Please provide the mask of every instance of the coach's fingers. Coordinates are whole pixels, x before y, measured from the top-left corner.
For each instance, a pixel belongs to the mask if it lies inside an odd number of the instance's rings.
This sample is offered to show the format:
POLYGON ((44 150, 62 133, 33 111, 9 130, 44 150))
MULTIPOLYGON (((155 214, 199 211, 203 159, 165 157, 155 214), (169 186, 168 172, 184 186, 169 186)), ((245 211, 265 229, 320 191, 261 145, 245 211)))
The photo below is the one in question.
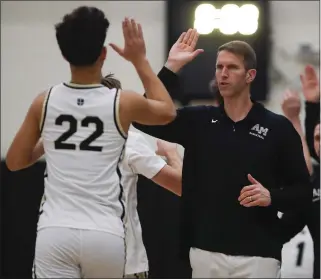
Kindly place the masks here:
POLYGON ((243 187, 240 193, 241 194, 242 194, 247 191, 254 190, 257 186, 255 183, 254 185, 250 185, 243 187))
POLYGON ((202 49, 199 49, 195 50, 192 54, 192 58, 194 59, 195 58, 200 54, 204 52, 204 50, 202 49))
POLYGON ((246 207, 259 206, 260 204, 260 195, 258 195, 260 194, 248 197, 239 203, 243 206, 246 207))
POLYGON ((187 33, 185 32, 183 32, 180 36, 176 42, 177 43, 182 43, 184 38, 187 33))
POLYGON ((189 39, 192 33, 192 30, 194 29, 189 29, 183 39, 182 43, 187 44, 188 44, 189 39))
POLYGON ((253 184, 260 184, 260 182, 259 182, 250 174, 248 174, 248 180, 253 184))
POLYGON ((187 42, 187 45, 192 46, 193 41, 195 37, 197 34, 197 33, 196 29, 192 29, 192 30, 187 42))
POLYGON ((123 54, 124 50, 118 46, 112 43, 110 43, 109 46, 116 52, 120 55, 123 56, 123 54))
POLYGON ((238 199, 238 201, 242 201, 246 198, 252 196, 253 196, 260 193, 260 188, 258 187, 256 188, 255 188, 251 190, 246 191, 241 194, 238 199))
POLYGON ((194 35, 190 45, 192 49, 193 50, 194 50, 196 46, 198 41, 199 35, 196 30, 195 28, 195 31, 193 35, 194 35))

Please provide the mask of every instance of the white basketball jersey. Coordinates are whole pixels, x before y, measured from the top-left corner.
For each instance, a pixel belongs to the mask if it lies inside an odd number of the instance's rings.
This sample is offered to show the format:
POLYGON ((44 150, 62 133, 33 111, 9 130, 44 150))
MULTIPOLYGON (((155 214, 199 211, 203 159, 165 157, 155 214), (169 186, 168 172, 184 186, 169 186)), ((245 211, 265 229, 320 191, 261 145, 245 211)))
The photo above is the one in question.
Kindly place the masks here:
POLYGON ((148 271, 148 259, 142 237, 142 230, 137 209, 137 189, 138 173, 150 179, 154 177, 167 163, 153 151, 145 139, 140 133, 129 131, 123 159, 121 163, 120 168, 122 175, 121 180, 124 191, 124 195, 126 204, 126 213, 124 221, 125 227, 126 260, 125 267, 125 275, 133 274, 148 271))
POLYGON ((309 278, 313 278, 313 265, 314 257, 313 246, 313 242, 311 236, 307 227, 306 227, 287 243, 283 246, 282 255, 281 278, 299 278, 303 279, 309 278))
POLYGON ((125 136, 119 124, 118 113, 118 104, 119 100, 117 90, 98 85, 83 86, 65 83, 54 86, 49 93, 44 105, 42 136, 47 166, 46 170, 44 198, 38 224, 38 229, 46 227, 65 227, 106 231, 124 237, 124 229, 122 221, 124 214, 124 208, 118 166, 125 142, 125 136))

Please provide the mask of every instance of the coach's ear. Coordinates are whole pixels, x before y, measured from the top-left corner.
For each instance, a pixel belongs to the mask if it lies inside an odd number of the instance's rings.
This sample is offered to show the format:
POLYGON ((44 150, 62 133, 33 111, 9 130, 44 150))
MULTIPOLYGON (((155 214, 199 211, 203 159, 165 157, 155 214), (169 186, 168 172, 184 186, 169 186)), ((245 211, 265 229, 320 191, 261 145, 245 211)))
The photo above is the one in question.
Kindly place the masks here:
POLYGON ((252 69, 248 70, 248 71, 246 75, 246 83, 248 83, 249 84, 253 82, 256 76, 256 69, 252 69))

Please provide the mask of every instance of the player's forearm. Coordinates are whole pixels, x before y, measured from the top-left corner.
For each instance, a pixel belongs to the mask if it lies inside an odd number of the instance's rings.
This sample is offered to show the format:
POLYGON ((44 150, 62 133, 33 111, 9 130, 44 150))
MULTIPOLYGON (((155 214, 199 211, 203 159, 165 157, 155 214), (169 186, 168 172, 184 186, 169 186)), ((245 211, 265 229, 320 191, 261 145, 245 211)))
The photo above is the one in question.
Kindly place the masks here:
MULTIPOLYGON (((143 131, 145 133, 160 139, 166 140, 171 142, 178 143, 177 138, 177 134, 179 134, 178 129, 173 122, 169 125, 155 126, 144 125, 134 122, 133 125, 136 129, 143 131)), ((179 79, 177 75, 173 72, 165 67, 163 67, 158 74, 158 76, 161 81, 166 88, 168 92, 178 87, 179 79)))
POLYGON ((7 164, 8 168, 12 171, 16 171, 27 168, 28 167, 32 165, 37 161, 38 161, 41 156, 43 156, 44 152, 42 141, 39 141, 36 145, 31 153, 26 152, 21 152, 19 157, 15 156, 13 158, 10 154, 10 150, 7 156, 7 164), (21 155, 25 155, 26 156, 21 156, 21 155))
POLYGON ((33 150, 30 161, 28 166, 30 166, 34 164, 36 162, 44 155, 44 149, 43 145, 42 140, 41 141, 40 139, 33 150))
POLYGON ((182 171, 182 160, 178 152, 177 151, 173 151, 169 153, 168 152, 166 156, 167 160, 167 164, 170 166, 180 174, 181 177, 182 171))
POLYGON ((298 133, 300 135, 303 148, 304 156, 307 167, 310 174, 311 175, 313 171, 312 165, 311 158, 309 150, 305 136, 303 132, 302 126, 299 118, 300 117, 291 120, 291 121, 294 127, 298 133))
POLYGON ((174 175, 172 176, 175 178, 172 182, 171 187, 172 192, 173 192, 178 195, 181 196, 182 188, 182 160, 178 152, 176 151, 172 151, 166 155, 167 160, 167 164, 171 167, 174 175))
POLYGON ((176 116, 176 109, 174 104, 166 88, 161 81, 153 71, 148 61, 146 60, 142 60, 135 64, 136 70, 142 82, 145 89, 146 95, 148 99, 156 100, 162 102, 162 106, 161 107, 165 110, 172 112, 173 115, 176 116))

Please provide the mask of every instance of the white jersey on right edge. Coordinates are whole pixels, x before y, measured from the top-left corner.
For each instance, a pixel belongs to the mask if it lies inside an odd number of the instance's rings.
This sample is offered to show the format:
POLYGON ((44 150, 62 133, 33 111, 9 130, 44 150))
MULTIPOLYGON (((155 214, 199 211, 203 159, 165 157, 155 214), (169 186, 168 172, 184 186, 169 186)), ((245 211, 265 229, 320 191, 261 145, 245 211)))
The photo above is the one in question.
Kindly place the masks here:
POLYGON ((124 215, 124 206, 122 200, 122 192, 118 169, 118 164, 125 142, 125 136, 119 124, 118 113, 118 107, 119 97, 116 89, 109 89, 101 85, 83 86, 63 83, 55 86, 51 89, 44 103, 42 130, 42 136, 47 166, 45 177, 45 191, 38 224, 38 230, 48 227, 63 227, 103 231, 124 237, 124 229, 122 219, 124 215))
POLYGON ((313 263, 314 259, 313 242, 309 231, 306 226, 304 229, 283 246, 282 255, 281 278, 299 278, 304 279, 309 278, 313 278, 313 263))
POLYGON ((125 275, 129 275, 148 271, 148 259, 142 237, 142 230, 137 209, 137 189, 138 173, 150 179, 152 179, 167 163, 153 151, 142 134, 137 132, 129 131, 125 149, 124 157, 121 163, 120 168, 122 175, 121 183, 124 189, 124 193, 126 209, 126 213, 124 221, 125 227, 126 260, 125 267, 125 275))

